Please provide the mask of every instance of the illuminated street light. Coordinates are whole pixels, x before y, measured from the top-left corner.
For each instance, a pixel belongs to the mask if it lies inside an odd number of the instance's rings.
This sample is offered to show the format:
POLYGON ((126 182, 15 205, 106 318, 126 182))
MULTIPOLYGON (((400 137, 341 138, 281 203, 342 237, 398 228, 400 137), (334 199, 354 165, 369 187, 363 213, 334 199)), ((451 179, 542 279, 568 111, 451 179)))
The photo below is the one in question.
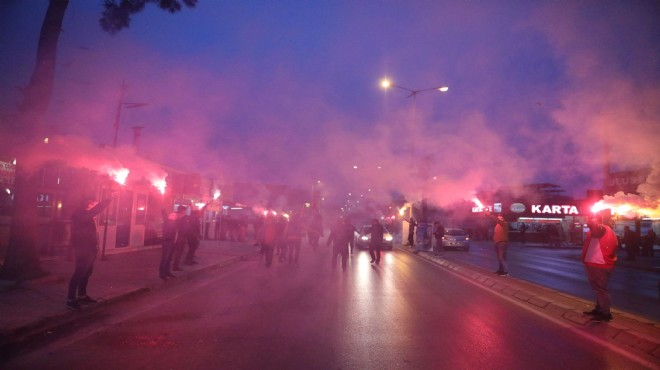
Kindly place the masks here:
POLYGON ((381 87, 387 90, 392 87, 395 87, 404 90, 408 91, 409 93, 408 97, 413 97, 414 100, 418 94, 425 92, 435 91, 442 92, 447 92, 450 88, 447 86, 443 86, 431 88, 415 90, 395 84, 389 79, 385 78, 386 79, 381 80, 381 87))
MULTIPOLYGON (((447 86, 440 86, 431 88, 423 89, 412 89, 399 85, 395 84, 390 80, 386 78, 381 80, 381 87, 386 90, 392 87, 395 87, 406 91, 410 94, 406 97, 413 97, 413 116, 412 123, 414 128, 416 125, 416 96, 422 93, 435 91, 442 92, 447 92, 450 88, 447 86)), ((421 205, 422 209, 421 220, 422 222, 426 222, 427 214, 427 204, 424 195, 425 191, 423 187, 422 192, 422 198, 421 205)), ((428 180, 428 173, 424 173, 424 187, 428 186, 426 183, 428 180)), ((412 205, 410 211, 412 218, 412 205)), ((421 166, 420 171, 424 168, 421 166)))

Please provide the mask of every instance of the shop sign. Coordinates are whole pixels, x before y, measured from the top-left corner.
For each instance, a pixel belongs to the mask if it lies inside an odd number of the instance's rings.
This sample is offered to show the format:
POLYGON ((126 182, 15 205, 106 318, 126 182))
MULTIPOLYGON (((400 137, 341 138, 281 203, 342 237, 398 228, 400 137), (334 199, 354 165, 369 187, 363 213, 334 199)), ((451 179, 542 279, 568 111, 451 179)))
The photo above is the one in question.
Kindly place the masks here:
POLYGON ((514 213, 523 213, 526 211, 526 207, 524 204, 520 203, 514 203, 510 205, 510 210, 514 213))
POLYGON ((644 169, 629 171, 624 171, 609 173, 605 181, 604 189, 607 194, 613 194, 620 191, 627 193, 637 194, 637 187, 646 182, 647 178, 651 171, 649 167, 644 169))
POLYGON ((542 214, 563 215, 578 215, 579 213, 577 207, 573 205, 531 205, 531 214, 542 214))
POLYGON ((0 161, 0 184, 5 184, 10 185, 14 183, 15 179, 15 165, 9 162, 0 161))

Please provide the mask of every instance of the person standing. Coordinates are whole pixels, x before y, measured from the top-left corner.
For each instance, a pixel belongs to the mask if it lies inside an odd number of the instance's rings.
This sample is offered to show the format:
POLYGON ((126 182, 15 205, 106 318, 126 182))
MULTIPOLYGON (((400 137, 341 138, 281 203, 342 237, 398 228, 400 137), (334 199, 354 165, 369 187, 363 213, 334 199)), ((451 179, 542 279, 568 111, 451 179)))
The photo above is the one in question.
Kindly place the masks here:
POLYGON ((272 265, 274 249, 279 239, 279 226, 277 221, 275 215, 270 212, 265 216, 263 225, 261 226, 258 240, 261 247, 261 252, 265 259, 265 266, 269 267, 272 265))
POLYGON ((178 215, 175 221, 176 225, 177 235, 174 245, 174 249, 172 261, 172 271, 182 271, 181 267, 180 269, 181 260, 185 248, 188 241, 187 236, 187 232, 189 229, 190 217, 186 215, 188 207, 184 205, 179 205, 177 208, 178 215))
POLYGON ((319 244, 319 240, 323 235, 323 223, 322 218, 318 210, 314 210, 310 220, 307 232, 308 242, 314 251, 316 250, 319 244))
POLYGON ((434 228, 433 233, 436 240, 436 253, 440 255, 444 254, 444 247, 442 243, 442 239, 443 239, 445 233, 445 229, 443 225, 438 221, 434 221, 434 228))
POLYGON ((168 215, 166 211, 162 209, 163 223, 162 250, 160 263, 159 266, 159 277, 164 280, 175 278, 175 277, 171 272, 171 266, 175 248, 178 238, 183 237, 178 229, 178 219, 184 216, 184 213, 180 212, 173 212, 168 215))
POLYGON ((635 261, 638 249, 638 239, 636 233, 631 230, 629 226, 624 226, 624 233, 623 237, 622 242, 625 246, 626 251, 627 255, 627 260, 635 261))
POLYGON ((75 267, 74 272, 69 282, 67 295, 66 308, 73 310, 81 310, 80 304, 95 303, 98 302, 87 294, 87 287, 89 279, 93 271, 93 267, 98 253, 98 248, 99 242, 95 217, 111 203, 112 198, 108 198, 100 202, 93 198, 85 198, 71 216, 71 244, 75 257, 75 267))
POLYGON ((384 228, 377 219, 373 219, 370 232, 371 236, 370 238, 369 251, 371 258, 370 263, 374 263, 379 264, 381 257, 381 251, 384 235, 384 228))
POLYGON ((201 219, 203 214, 208 206, 214 200, 211 200, 204 205, 201 209, 197 210, 193 210, 190 215, 187 224, 187 229, 185 230, 186 238, 188 246, 188 250, 186 256, 184 260, 184 264, 190 265, 199 264, 195 259, 195 253, 200 244, 201 230, 201 219))
POLYGON ((414 247, 415 228, 416 228, 418 224, 417 224, 416 220, 412 217, 408 220, 409 225, 408 234, 408 244, 411 248, 414 247))
POLYGON ((647 233, 644 237, 642 248, 642 255, 645 256, 654 256, 654 249, 655 241, 657 236, 652 227, 649 227, 647 233))
POLYGON ((616 263, 617 259, 618 240, 616 235, 609 226, 603 224, 601 215, 594 215, 588 219, 587 224, 589 231, 586 236, 582 251, 582 260, 585 266, 588 281, 596 295, 596 302, 594 310, 582 312, 586 315, 593 316, 593 320, 598 321, 611 321, 613 317, 610 310, 611 298, 608 289, 608 283, 616 263))
POLYGON ((507 261, 506 263, 509 237, 509 225, 502 214, 498 214, 494 219, 495 223, 493 238, 495 252, 498 259, 499 267, 495 274, 502 276, 508 276, 507 261))
POLYGON ((348 218, 344 219, 339 219, 333 228, 327 240, 326 245, 333 244, 332 269, 335 270, 337 263, 337 257, 341 255, 341 263, 343 271, 346 271, 349 251, 349 245, 354 236, 356 230, 348 218))
POLYGON ((302 223, 301 216, 297 214, 293 214, 286 225, 285 233, 286 237, 286 241, 288 245, 288 261, 289 265, 298 265, 299 258, 301 247, 302 240, 303 236, 303 228, 302 223))
POLYGON ((522 222, 520 226, 520 240, 523 245, 527 244, 526 243, 526 232, 528 228, 527 224, 523 222, 522 222))
POLYGON ((195 253, 200 243, 201 227, 200 221, 202 211, 198 210, 193 210, 189 218, 187 225, 187 229, 185 232, 188 248, 185 259, 184 260, 184 264, 189 265, 199 264, 195 259, 195 253))

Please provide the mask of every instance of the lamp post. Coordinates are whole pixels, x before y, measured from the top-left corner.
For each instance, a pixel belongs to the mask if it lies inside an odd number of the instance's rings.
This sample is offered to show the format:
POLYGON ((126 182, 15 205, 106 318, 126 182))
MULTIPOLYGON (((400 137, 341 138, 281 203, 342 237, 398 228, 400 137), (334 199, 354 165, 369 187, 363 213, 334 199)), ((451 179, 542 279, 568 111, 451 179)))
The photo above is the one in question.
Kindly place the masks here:
POLYGON ((415 117, 416 103, 416 99, 418 95, 423 93, 430 92, 441 92, 443 93, 449 90, 449 86, 442 86, 430 88, 423 89, 419 89, 415 90, 395 84, 390 80, 386 78, 381 80, 381 87, 386 90, 392 87, 407 91, 409 93, 407 97, 413 97, 413 121, 415 117))
POLYGON ((318 208, 320 211, 320 206, 321 196, 319 187, 323 183, 319 180, 317 180, 312 183, 312 193, 311 199, 310 208, 318 208))
POLYGON ((148 105, 148 103, 137 103, 123 102, 126 88, 126 81, 122 81, 120 96, 118 102, 117 107, 114 124, 113 126, 114 130, 114 134, 113 145, 116 149, 117 144, 120 122, 121 111, 123 107, 130 109, 135 108, 142 107, 148 105))
MULTIPOLYGON (((394 87, 408 92, 407 98, 413 97, 413 114, 412 121, 413 125, 416 125, 416 100, 417 96, 423 93, 437 92, 444 93, 449 90, 449 86, 443 86, 421 89, 413 89, 393 83, 390 79, 385 78, 381 80, 381 87, 386 90, 394 87)), ((422 188, 421 211, 420 225, 428 222, 427 217, 428 209, 426 199, 424 195, 427 181, 428 179, 428 173, 430 165, 430 156, 425 156, 420 165, 420 175, 425 183, 422 188)), ((410 214, 412 218, 412 205, 411 203, 410 214)))

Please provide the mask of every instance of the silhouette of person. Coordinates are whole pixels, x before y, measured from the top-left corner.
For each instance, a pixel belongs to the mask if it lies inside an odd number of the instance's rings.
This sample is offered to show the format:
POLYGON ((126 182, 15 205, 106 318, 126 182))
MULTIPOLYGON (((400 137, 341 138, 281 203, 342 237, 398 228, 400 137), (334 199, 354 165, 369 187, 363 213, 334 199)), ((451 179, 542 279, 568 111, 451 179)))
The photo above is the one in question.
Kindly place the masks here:
POLYGON ((584 242, 582 252, 582 260, 585 266, 588 280, 590 285, 596 294, 596 302, 594 310, 582 312, 586 315, 591 315, 595 321, 609 321, 613 318, 610 311, 611 299, 608 289, 609 280, 615 266, 617 260, 618 238, 609 226, 603 224, 602 216, 598 215, 593 215, 588 219, 587 224, 589 231, 584 242))
POLYGON ((371 227, 370 234, 369 252, 371 257, 371 263, 375 263, 379 264, 381 259, 381 251, 384 235, 384 228, 377 219, 373 219, 371 227))
POLYGON ((90 276, 92 275, 94 263, 98 253, 98 248, 99 242, 95 217, 111 203, 112 197, 99 202, 94 198, 88 198, 83 199, 79 207, 75 210, 71 216, 71 243, 75 256, 75 267, 74 272, 69 282, 67 296, 66 307, 72 310, 81 310, 80 304, 96 303, 96 300, 87 295, 87 287, 90 276))
POLYGON ((356 230, 354 226, 350 223, 350 219, 346 218, 347 219, 339 219, 333 228, 327 240, 326 246, 327 245, 333 244, 332 269, 335 270, 337 263, 337 257, 341 255, 341 261, 342 269, 346 272, 349 249, 349 245, 354 236, 356 230))

